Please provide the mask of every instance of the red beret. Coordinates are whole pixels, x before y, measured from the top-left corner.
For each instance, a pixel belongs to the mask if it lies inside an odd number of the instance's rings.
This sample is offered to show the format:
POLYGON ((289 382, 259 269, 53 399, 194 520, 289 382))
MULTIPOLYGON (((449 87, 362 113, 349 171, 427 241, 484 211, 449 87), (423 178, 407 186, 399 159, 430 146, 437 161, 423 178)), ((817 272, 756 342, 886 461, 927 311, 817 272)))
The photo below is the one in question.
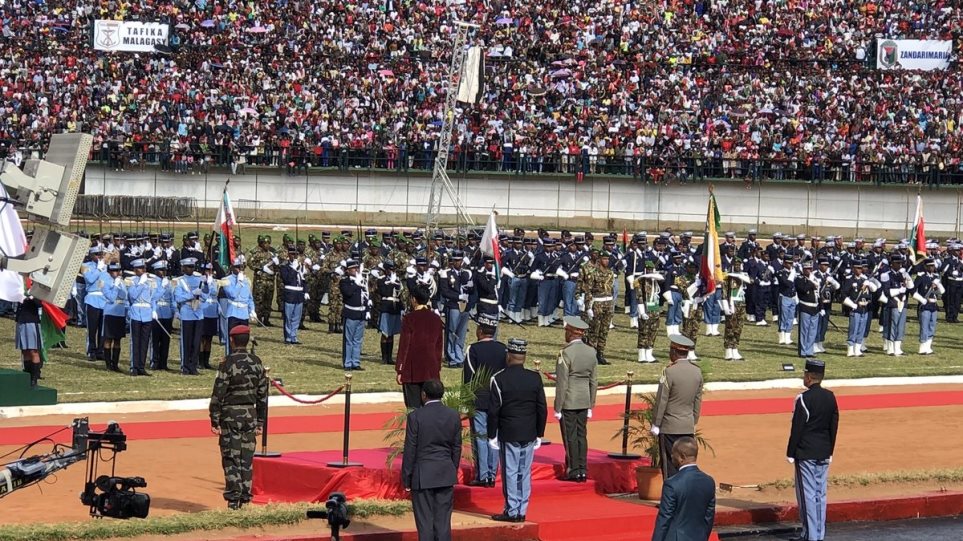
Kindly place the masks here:
POLYGON ((229 336, 232 336, 246 334, 250 334, 250 327, 247 325, 239 325, 232 328, 229 332, 229 336))

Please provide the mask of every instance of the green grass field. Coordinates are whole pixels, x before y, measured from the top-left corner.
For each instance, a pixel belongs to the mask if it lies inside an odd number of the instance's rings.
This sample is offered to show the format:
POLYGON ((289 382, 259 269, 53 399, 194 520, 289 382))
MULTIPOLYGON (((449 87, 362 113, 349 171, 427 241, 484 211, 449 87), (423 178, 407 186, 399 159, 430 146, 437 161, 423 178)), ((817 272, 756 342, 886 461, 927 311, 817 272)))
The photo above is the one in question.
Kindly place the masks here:
MULTIPOLYGON (((87 361, 84 354, 85 330, 72 327, 68 330, 68 350, 53 349, 41 384, 59 389, 60 402, 77 402, 199 398, 209 396, 215 372, 202 370, 202 376, 184 376, 173 373, 156 373, 150 378, 136 378, 106 371, 103 364, 87 361)), ((963 374, 963 363, 959 356, 963 326, 939 323, 934 344, 935 355, 917 356, 917 327, 914 315, 908 324, 903 357, 882 356, 880 334, 873 332, 869 340, 870 352, 863 358, 846 358, 845 333, 830 328, 826 343, 828 352, 819 357, 827 361, 828 378, 850 378, 963 374)), ((327 333, 325 324, 308 324, 309 330, 301 333, 302 346, 284 345, 279 327, 254 329, 259 344, 256 350, 274 377, 281 378, 290 393, 325 394, 343 384, 344 376, 340 361, 341 336, 327 333)), ((783 363, 794 362, 800 377, 801 360, 795 354, 795 346, 777 346, 775 326, 764 328, 746 325, 740 350, 746 362, 723 361, 722 337, 699 337, 697 350, 708 381, 752 381, 787 377, 781 369, 783 363)), ((599 381, 603 384, 623 380, 627 371, 635 371, 634 382, 655 383, 667 359, 668 340, 662 334, 657 341, 656 356, 664 363, 644 365, 637 363, 636 330, 630 329, 628 315, 618 314, 615 319, 616 328, 610 331, 607 356, 612 365, 600 367, 599 381)), ((499 331, 499 340, 517 337, 529 340, 529 368, 536 359, 542 361, 542 370, 551 370, 564 343, 561 327, 542 328, 503 324, 499 331)), ((365 333, 363 351, 364 372, 354 372, 355 392, 397 391, 393 367, 381 365, 377 331, 369 329, 365 333)), ((19 368, 19 360, 11 339, 6 339, 4 347, 8 353, 0 361, 0 368, 19 368)), ((12 338, 14 322, 3 318, 0 322, 0 335, 12 338)), ((454 382, 462 376, 460 370, 442 369, 444 382, 454 382)), ((171 366, 176 368, 178 356, 175 343, 172 347, 171 366)), ((846 320, 836 315, 835 322, 845 331, 846 320)), ((474 341, 474 323, 469 328, 469 343, 474 341)), ((125 352, 128 345, 126 338, 122 345, 125 352)))

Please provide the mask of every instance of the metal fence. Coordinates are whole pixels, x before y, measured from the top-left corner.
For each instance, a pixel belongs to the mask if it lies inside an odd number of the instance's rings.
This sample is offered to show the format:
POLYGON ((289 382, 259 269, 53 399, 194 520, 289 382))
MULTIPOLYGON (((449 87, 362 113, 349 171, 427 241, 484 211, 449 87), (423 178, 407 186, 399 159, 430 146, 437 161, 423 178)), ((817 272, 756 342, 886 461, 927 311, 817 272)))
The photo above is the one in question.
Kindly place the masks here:
POLYGON ((81 218, 103 219, 118 218, 144 220, 177 221, 195 217, 197 210, 197 200, 192 197, 157 197, 149 195, 140 196, 96 195, 87 194, 78 196, 74 211, 75 216, 81 218))

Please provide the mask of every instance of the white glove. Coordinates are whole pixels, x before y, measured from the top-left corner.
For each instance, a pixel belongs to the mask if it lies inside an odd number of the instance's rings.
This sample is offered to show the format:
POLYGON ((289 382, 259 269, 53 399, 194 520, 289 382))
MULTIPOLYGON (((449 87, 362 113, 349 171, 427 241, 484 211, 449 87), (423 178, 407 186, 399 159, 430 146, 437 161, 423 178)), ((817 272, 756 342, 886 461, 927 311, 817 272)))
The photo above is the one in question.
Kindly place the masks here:
POLYGON ((588 318, 590 319, 594 319, 594 312, 591 308, 589 309, 588 309, 586 313, 588 318))
POLYGON ((562 414, 560 411, 556 411, 554 412, 554 416, 557 420, 561 420, 562 416, 562 414))
POLYGON ((271 260, 275 265, 280 265, 280 262, 278 257, 277 256, 273 256, 271 260))
POLYGON ((161 286, 166 288, 167 287, 170 285, 170 280, 166 277, 164 277, 161 282, 161 286))
POLYGON ((370 320, 371 318, 371 314, 370 312, 366 312, 365 317, 366 320, 370 320))
POLYGON ((318 271, 321 269, 320 265, 316 264, 315 264, 311 266, 311 269, 314 271, 318 271))
POLYGON ((590 419, 592 418, 592 410, 590 407, 587 411, 587 418, 590 419))
POLYGON ((307 300, 305 301, 310 300, 310 294, 308 293, 304 293, 304 299, 307 300))
POLYGON ((824 317, 826 314, 825 310, 820 310, 819 315, 820 317, 824 317))
POLYGON ((102 259, 98 262, 97 267, 97 269, 101 271, 105 271, 107 269, 107 265, 105 261, 102 259))
POLYGON ((192 292, 193 295, 196 296, 200 296, 204 293, 203 292, 200 288, 195 288, 192 292))
POLYGON ((358 274, 353 277, 352 276, 352 281, 359 286, 363 286, 363 281, 364 283, 363 277, 359 274, 358 274))
POLYGON ((577 308, 578 307, 580 311, 584 310, 585 306, 584 301, 584 297, 585 296, 581 295, 576 299, 577 308))
POLYGON ((256 311, 251 311, 249 315, 249 319, 252 320, 257 320, 257 316, 256 311))
POLYGON ((667 304, 672 305, 674 304, 674 299, 673 301, 672 295, 670 291, 666 291, 663 295, 663 298, 666 300, 667 304))
POLYGON ((76 286, 75 284, 72 288, 71 292, 71 296, 76 296, 78 295, 78 291, 76 286))
POLYGON ((505 267, 501 269, 501 274, 502 276, 511 278, 514 277, 514 273, 509 269, 505 267))
POLYGON ((652 426, 650 429, 650 431, 653 435, 658 436, 660 433, 660 428, 657 426, 652 426))
POLYGON ((639 313, 639 317, 643 320, 648 320, 650 317, 647 312, 642 311, 639 313))
POLYGON ((345 273, 343 268, 341 266, 337 266, 339 267, 336 267, 334 272, 339 276, 344 276, 345 273))
POLYGON ((210 276, 208 276, 206 281, 209 287, 214 287, 216 281, 212 275, 210 276))
POLYGON ((270 268, 270 264, 271 263, 267 264, 262 267, 262 271, 270 275, 274 275, 274 271, 270 268))
POLYGON ((123 283, 123 279, 118 276, 114 280, 114 286, 116 287, 120 287, 123 283))
POLYGON ((829 458, 828 456, 827 463, 832 463, 833 458, 831 455, 829 458))
POLYGON ((467 302, 469 296, 466 294, 460 294, 458 298, 459 298, 460 301, 467 302))
POLYGON ((239 272, 237 275, 237 278, 236 278, 238 282, 242 282, 246 281, 246 277, 244 273, 243 272, 239 272))
POLYGON ((158 313, 156 311, 152 311, 152 319, 156 320, 159 319, 158 313))
POLYGON ((490 448, 494 450, 498 450, 499 448, 499 443, 497 437, 495 438, 489 439, 488 443, 490 448))
POLYGON ((542 438, 536 438, 535 444, 534 446, 534 450, 536 450, 540 448, 542 444, 542 438))
POLYGON ((309 258, 305 258, 303 262, 305 266, 311 266, 312 264, 312 260, 309 258))
POLYGON ((795 463, 795 459, 792 457, 786 457, 786 459, 789 464, 793 464, 795 463))

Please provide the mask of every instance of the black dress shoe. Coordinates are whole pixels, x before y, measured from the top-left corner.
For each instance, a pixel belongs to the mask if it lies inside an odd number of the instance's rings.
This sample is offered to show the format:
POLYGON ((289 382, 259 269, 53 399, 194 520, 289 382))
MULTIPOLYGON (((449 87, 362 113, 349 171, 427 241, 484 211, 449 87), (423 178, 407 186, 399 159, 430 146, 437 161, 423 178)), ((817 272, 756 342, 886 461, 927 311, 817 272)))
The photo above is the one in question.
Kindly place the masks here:
POLYGON ((129 373, 130 376, 135 377, 140 375, 137 370, 133 370, 132 368, 129 373))
POLYGON ((364 371, 365 369, 363 367, 359 366, 355 367, 351 370, 358 371, 364 371))
POLYGON ((578 481, 579 483, 583 483, 587 482, 587 476, 585 475, 579 475, 578 477, 578 481))
POLYGON ((469 482, 468 481, 467 486, 476 487, 487 487, 488 485, 488 481, 486 480, 473 480, 469 482))
POLYGON ((138 375, 142 376, 151 377, 151 376, 152 375, 145 370, 141 369, 137 371, 138 375))
POLYGON ((491 478, 487 480, 486 486, 489 488, 494 488, 496 482, 494 478, 491 478))
POLYGON ((516 517, 508 515, 504 513, 493 515, 492 514, 491 519, 495 521, 515 523, 520 522, 524 522, 524 517, 516 517))
POLYGON ((566 476, 561 478, 560 480, 568 482, 579 482, 579 476, 575 475, 571 476, 566 476))
POLYGON ((598 356, 598 364, 601 365, 610 365, 610 361, 609 363, 603 356, 598 356))

